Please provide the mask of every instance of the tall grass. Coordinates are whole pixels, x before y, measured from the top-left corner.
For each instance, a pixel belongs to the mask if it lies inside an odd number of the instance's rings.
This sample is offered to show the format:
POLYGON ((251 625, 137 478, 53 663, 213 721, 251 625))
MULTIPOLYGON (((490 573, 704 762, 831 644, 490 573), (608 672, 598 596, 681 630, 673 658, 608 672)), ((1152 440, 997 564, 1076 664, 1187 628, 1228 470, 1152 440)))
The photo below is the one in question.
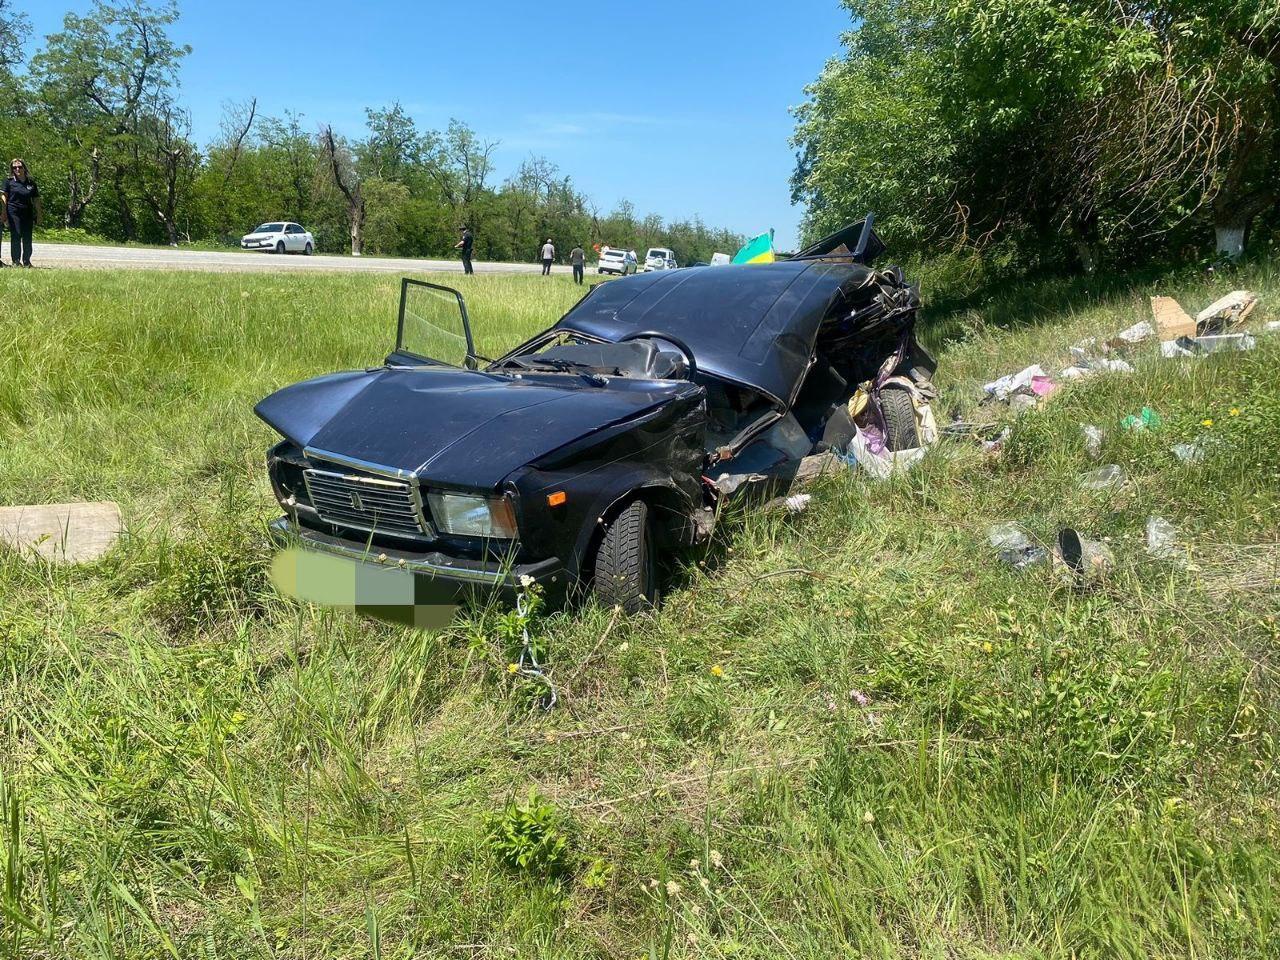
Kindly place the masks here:
MULTIPOLYGON (((661 613, 629 620, 594 606, 539 615, 530 626, 562 691, 562 708, 543 716, 531 691, 507 672, 512 620, 502 609, 472 609, 441 634, 411 632, 276 598, 264 583, 262 523, 273 514, 260 462, 271 433, 252 418, 251 404, 274 387, 314 373, 378 363, 392 340, 396 281, 382 278, 12 273, 0 275, 10 312, 0 347, 0 502, 110 497, 122 501, 130 534, 101 564, 69 569, 0 554, 0 956, 9 957, 1028 957, 1256 957, 1280 954, 1275 750, 1280 394, 1276 337, 1253 352, 1174 364, 1140 351, 1136 373, 1075 386, 1017 424, 1000 460, 963 446, 941 448, 909 475, 879 486, 849 474, 823 480, 806 515, 732 515, 713 544, 689 557, 661 613), (1002 568, 985 543, 986 526, 1010 518, 1045 540, 1065 524, 1108 539, 1118 561, 1111 579, 1089 592, 1066 587, 1046 571, 1002 568), (1122 464, 1130 480, 1118 494, 1082 491, 1082 421, 1107 430, 1102 461, 1122 464), (1141 533, 1153 513, 1175 522, 1188 552, 1177 562, 1148 557, 1141 533), (1118 422, 1147 404, 1165 416, 1160 433, 1125 433, 1118 422), (1186 466, 1168 448, 1209 435, 1204 461, 1186 466)), ((1052 362, 1080 337, 1127 326, 1144 313, 1146 288, 1102 295, 1049 283, 934 316, 945 408, 972 410, 977 383, 1032 361, 1052 362)), ((579 293, 561 278, 479 277, 464 281, 482 352, 496 352, 558 317, 579 293)), ((1211 299, 1222 283, 1172 278, 1188 306, 1211 299)), ((1280 293, 1268 269, 1237 280, 1280 293)))

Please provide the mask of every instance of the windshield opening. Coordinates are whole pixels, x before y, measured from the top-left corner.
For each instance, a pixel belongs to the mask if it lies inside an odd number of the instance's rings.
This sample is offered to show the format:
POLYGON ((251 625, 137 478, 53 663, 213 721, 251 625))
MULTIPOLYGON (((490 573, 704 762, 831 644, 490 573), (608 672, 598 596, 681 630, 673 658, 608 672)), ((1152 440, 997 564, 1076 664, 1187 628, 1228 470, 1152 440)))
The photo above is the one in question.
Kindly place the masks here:
POLYGON ((283 224, 279 223, 267 223, 259 226, 251 232, 255 234, 264 233, 273 233, 280 232, 283 228, 283 224))

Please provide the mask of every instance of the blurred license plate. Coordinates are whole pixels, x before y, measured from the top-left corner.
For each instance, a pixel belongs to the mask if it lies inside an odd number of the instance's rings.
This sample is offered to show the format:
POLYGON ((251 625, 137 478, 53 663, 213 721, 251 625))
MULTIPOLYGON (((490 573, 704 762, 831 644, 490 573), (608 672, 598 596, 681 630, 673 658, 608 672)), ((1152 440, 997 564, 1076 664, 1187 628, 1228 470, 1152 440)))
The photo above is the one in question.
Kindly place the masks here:
POLYGON ((424 629, 438 629, 449 623, 458 608, 448 585, 397 567, 384 567, 343 557, 296 548, 279 551, 272 563, 272 579, 279 592, 297 599, 330 607, 348 609, 383 620, 424 629))

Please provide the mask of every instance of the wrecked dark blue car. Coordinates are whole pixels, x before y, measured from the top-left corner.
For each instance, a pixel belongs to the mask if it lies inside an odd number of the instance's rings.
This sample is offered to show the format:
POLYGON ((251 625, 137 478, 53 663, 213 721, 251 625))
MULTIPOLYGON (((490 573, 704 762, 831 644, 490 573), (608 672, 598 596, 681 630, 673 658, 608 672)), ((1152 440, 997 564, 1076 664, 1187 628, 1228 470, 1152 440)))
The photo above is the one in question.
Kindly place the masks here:
POLYGON ((258 403, 256 413, 285 438, 268 453, 270 479, 286 515, 271 525, 277 542, 347 557, 358 563, 402 568, 443 599, 471 591, 514 593, 535 582, 556 598, 582 587, 630 612, 657 602, 662 563, 680 546, 709 536, 724 498, 749 490, 784 490, 808 455, 846 444, 854 431, 848 400, 860 387, 877 398, 873 405, 892 447, 915 446, 916 424, 906 392, 879 388, 891 377, 927 380, 934 366, 913 335, 919 299, 897 269, 876 270, 868 264, 883 248, 868 224, 858 224, 793 258, 775 263, 653 272, 598 285, 553 326, 493 362, 476 356, 463 296, 443 286, 403 280, 396 348, 379 368, 318 377, 280 390, 258 403))

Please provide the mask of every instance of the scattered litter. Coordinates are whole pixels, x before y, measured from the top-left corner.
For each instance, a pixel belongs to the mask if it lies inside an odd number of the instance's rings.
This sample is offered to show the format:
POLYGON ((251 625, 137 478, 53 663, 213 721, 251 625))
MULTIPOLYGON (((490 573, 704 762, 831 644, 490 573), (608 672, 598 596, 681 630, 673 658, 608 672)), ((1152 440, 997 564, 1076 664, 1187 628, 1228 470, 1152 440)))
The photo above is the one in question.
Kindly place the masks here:
POLYGON ((997 551, 1000 561, 1016 569, 1021 570, 1045 560, 1049 553, 1043 548, 1033 543, 1023 528, 1015 522, 1007 521, 988 527, 988 541, 997 551))
POLYGON ((1086 451, 1091 459, 1096 459, 1100 456, 1104 437, 1102 430, 1096 426, 1091 424, 1082 424, 1081 429, 1084 436, 1084 442, 1086 451))
POLYGON ((986 421, 979 423, 964 421, 957 414, 952 421, 940 429, 940 435, 955 439, 989 439, 999 432, 997 428, 999 424, 995 421, 986 421))
POLYGON ((1142 321, 1120 332, 1113 338, 1112 345, 1118 345, 1117 341, 1124 344, 1138 344, 1155 335, 1155 329, 1149 321, 1142 321))
POLYGON ((1090 490, 1105 490, 1112 489, 1122 486, 1126 478, 1123 470, 1117 464, 1109 464, 1085 474, 1080 478, 1080 484, 1083 489, 1090 490))
POLYGON ((1166 519, 1153 516, 1148 519, 1146 526, 1146 546, 1148 554, 1156 558, 1169 560, 1181 557, 1183 552, 1178 542, 1178 535, 1176 527, 1166 519))
POLYGON ((1079 582, 1090 582, 1103 578, 1115 564, 1111 549, 1101 542, 1088 539, 1072 528, 1065 528, 1059 532, 1054 557, 1055 564, 1069 578, 1079 582))
POLYGON ((1035 395, 1023 393, 1019 393, 1012 396, 1009 401, 1010 408, 1014 413, 1019 415, 1025 412, 1035 409, 1038 405, 1038 401, 1035 395))
POLYGON ((1019 549, 1029 546, 1031 542, 1027 533, 1018 523, 1011 521, 1005 521, 988 527, 988 539, 992 547, 998 550, 1019 549))
POLYGON ((1060 372, 1059 377, 1065 380, 1081 379, 1103 373, 1131 373, 1135 369, 1128 362, 1120 359, 1097 358, 1087 360, 1065 368, 1060 372))
POLYGON ((1161 341, 1173 341, 1183 337, 1194 337, 1197 331, 1196 321, 1171 297, 1151 297, 1151 309, 1161 341))
POLYGON ((1039 365, 1032 365, 1015 374, 1007 375, 983 386, 984 392, 998 400, 1004 401, 1009 399, 1012 395, 1020 391, 1032 389, 1034 378, 1047 376, 1043 368, 1039 365))
POLYGON ((1158 412, 1149 407, 1143 407, 1138 415, 1131 414, 1123 418, 1120 425, 1125 429, 1132 432, 1158 431, 1163 425, 1163 420, 1158 412))
POLYGON ((1133 366, 1124 360, 1102 358, 1093 362, 1092 367, 1104 372, 1121 373, 1130 373, 1134 372, 1133 366))
POLYGON ((1184 463, 1198 463, 1202 461, 1204 456, 1204 449, 1202 444, 1198 443, 1181 443, 1173 446, 1171 449, 1177 459, 1184 463))
POLYGON ((1203 335, 1196 338, 1194 342, 1199 351, 1206 354, 1224 351, 1247 351, 1255 349, 1257 345, 1256 338, 1246 333, 1233 333, 1231 334, 1219 334, 1203 335))
POLYGON ((99 559, 109 551, 121 534, 123 529, 119 508, 115 502, 87 502, 0 507, 0 544, 25 552, 29 550, 48 560, 67 563, 89 562, 99 559))
POLYGON ((1182 337, 1175 341, 1168 341, 1161 344, 1161 353, 1163 358, 1195 357, 1225 351, 1248 351, 1256 348, 1257 342, 1255 337, 1246 333, 1226 333, 1222 334, 1210 334, 1197 337, 1182 337))
POLYGON ((797 515, 807 511, 813 495, 805 493, 799 493, 783 497, 779 497, 765 503, 762 509, 769 511, 784 511, 791 515, 797 515))
POLYGON ((994 455, 999 454, 1002 450, 1005 442, 1011 434, 1011 428, 1005 427, 995 438, 981 441, 982 446, 985 453, 994 455))
POLYGON ((1265 329, 1270 332, 1275 332, 1280 331, 1280 321, 1269 321, 1266 325, 1265 329))
POLYGON ((1197 314, 1196 322, 1199 333, 1224 329, 1241 324, 1246 320, 1258 303, 1258 296, 1250 291, 1244 290, 1236 290, 1219 299, 1197 314))
POLYGON ((1059 386, 1050 376, 1038 376, 1032 378, 1031 388, 1032 392, 1038 396, 1047 397, 1057 390, 1059 386))
POLYGON ((1197 357, 1202 355, 1195 347, 1195 338, 1186 336, 1182 336, 1175 340, 1169 340, 1161 343, 1161 356, 1166 359, 1187 358, 1197 357))
POLYGON ((1177 459, 1184 463, 1192 464, 1201 462, 1212 447, 1219 443, 1214 437, 1203 436, 1189 443, 1182 443, 1172 446, 1171 450, 1177 459))

